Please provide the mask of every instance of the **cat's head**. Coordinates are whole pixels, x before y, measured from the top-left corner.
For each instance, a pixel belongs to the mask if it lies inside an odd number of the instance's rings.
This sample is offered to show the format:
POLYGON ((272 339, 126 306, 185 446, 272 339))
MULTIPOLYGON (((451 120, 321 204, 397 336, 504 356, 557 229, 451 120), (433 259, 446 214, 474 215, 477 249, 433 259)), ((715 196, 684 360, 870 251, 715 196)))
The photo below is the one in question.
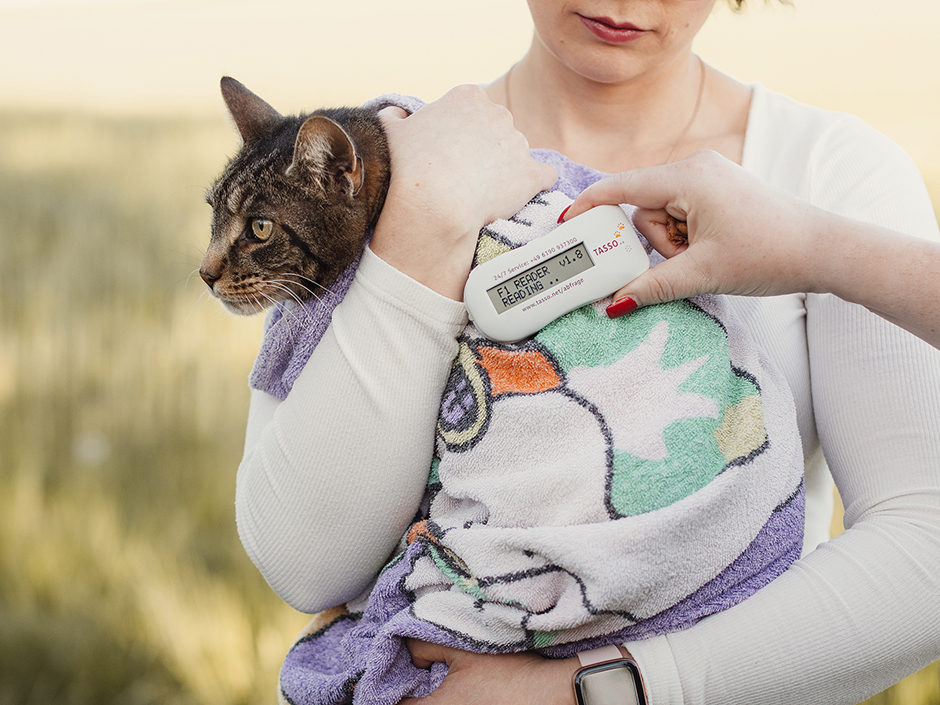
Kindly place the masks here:
POLYGON ((242 139, 242 146, 206 195, 213 212, 211 240, 199 272, 214 294, 232 312, 248 315, 283 300, 303 301, 312 296, 326 295, 331 284, 360 251, 369 230, 373 227, 383 204, 389 181, 389 155, 382 126, 373 111, 355 108, 316 111, 305 116, 283 116, 236 80, 226 77, 221 82, 222 95, 242 139))

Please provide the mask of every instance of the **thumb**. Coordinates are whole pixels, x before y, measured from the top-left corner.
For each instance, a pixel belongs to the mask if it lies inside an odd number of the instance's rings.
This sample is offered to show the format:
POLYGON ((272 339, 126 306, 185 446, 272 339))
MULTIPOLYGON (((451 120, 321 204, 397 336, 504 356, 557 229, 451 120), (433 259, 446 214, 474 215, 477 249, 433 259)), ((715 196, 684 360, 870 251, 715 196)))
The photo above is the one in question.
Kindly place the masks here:
POLYGON ((430 668, 433 663, 438 662, 448 662, 448 657, 452 655, 453 650, 448 647, 440 645, 409 638, 406 643, 411 655, 412 663, 418 668, 430 668))
POLYGON ((608 315, 612 318, 628 313, 635 308, 687 298, 705 292, 706 279, 691 263, 684 252, 647 270, 613 294, 613 303, 608 308, 608 315), (626 302, 632 298, 632 304, 626 302))
POLYGON ((598 205, 632 202, 627 200, 629 189, 628 184, 633 178, 631 172, 622 172, 605 178, 589 186, 578 195, 575 200, 563 214, 563 219, 566 221, 598 205))
POLYGON ((676 163, 653 167, 639 168, 612 175, 594 183, 579 194, 565 216, 566 221, 598 205, 627 203, 647 209, 663 209, 672 204, 676 193, 675 180, 679 166, 676 163))
POLYGON ((551 189, 558 181, 558 175, 556 169, 550 165, 536 161, 537 179, 537 183, 540 191, 546 191, 551 189))
POLYGON ((378 115, 385 126, 392 122, 404 120, 409 117, 409 113, 400 107, 392 105, 389 105, 378 111, 378 115))

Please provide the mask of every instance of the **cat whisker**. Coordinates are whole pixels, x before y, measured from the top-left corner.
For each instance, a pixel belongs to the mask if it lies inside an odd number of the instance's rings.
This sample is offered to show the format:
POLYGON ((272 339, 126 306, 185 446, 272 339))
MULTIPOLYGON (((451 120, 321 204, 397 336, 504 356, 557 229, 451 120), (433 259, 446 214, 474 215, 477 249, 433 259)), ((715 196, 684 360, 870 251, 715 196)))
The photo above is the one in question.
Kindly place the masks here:
POLYGON ((254 300, 255 298, 256 303, 260 303, 257 298, 257 294, 263 297, 272 305, 276 305, 279 301, 270 295, 262 291, 258 291, 256 295, 253 295, 254 300))
MULTIPOLYGON (((200 270, 199 266, 198 268, 193 269, 187 277, 185 281, 185 285, 188 286, 194 275, 195 275, 199 274, 200 270)), ((205 291, 202 292, 205 293, 205 291)))
POLYGON ((190 241, 186 243, 186 244, 190 245, 196 249, 203 257, 206 255, 207 250, 205 249, 201 246, 193 242, 190 241))
POLYGON ((280 282, 284 280, 266 280, 266 283, 270 284, 274 287, 287 293, 290 298, 296 302, 300 306, 304 305, 302 299, 293 291, 283 283, 280 282))
POLYGON ((216 299, 218 303, 217 311, 215 316, 215 320, 221 320, 232 317, 232 313, 227 309, 221 300, 216 299))
MULTIPOLYGON (((295 293, 282 284, 289 284, 293 286, 298 286, 308 293, 312 298, 318 302, 322 300, 320 293, 302 284, 288 280, 282 279, 267 280, 266 281, 288 292, 301 307, 303 303, 295 293)), ((287 319, 287 325, 289 334, 293 336, 294 332, 290 327, 291 316, 289 312, 284 312, 287 319)), ((320 286, 318 283, 311 279, 298 274, 290 273, 285 273, 311 282, 320 286)), ((335 296, 335 293, 321 286, 321 288, 328 293, 335 296)))
POLYGON ((172 253, 177 259, 179 261, 186 264, 197 263, 197 270, 205 256, 205 251, 192 242, 185 243, 195 248, 199 251, 198 256, 182 248, 173 248, 172 253))
MULTIPOLYGON (((290 298, 297 303, 298 306, 303 306, 304 301, 296 291, 284 284, 290 284, 294 285, 294 283, 283 280, 267 280, 274 287, 287 293, 290 298)), ((301 287, 312 297, 314 297, 314 293, 305 287, 301 287)))
POLYGON ((288 284, 290 285, 299 287, 310 294, 313 295, 314 292, 310 288, 299 283, 291 280, 283 279, 266 279, 265 282, 272 283, 288 284))
POLYGON ((198 245, 194 242, 187 242, 186 245, 191 245, 195 248, 198 253, 204 257, 206 256, 207 249, 202 247, 203 246, 198 245))
POLYGON ((309 288, 291 280, 271 278, 272 279, 264 279, 264 284, 270 284, 281 289, 293 292, 295 295, 294 287, 298 287, 309 294, 313 293, 309 288))
POLYGON ((201 302, 204 296, 208 293, 208 289, 204 289, 194 303, 186 317, 183 324, 187 323, 192 314, 195 309, 201 302))
MULTIPOLYGON (((265 308, 264 304, 258 299, 257 295, 252 295, 252 300, 254 304, 258 309, 260 311, 265 308)), ((273 298, 263 292, 259 292, 262 296, 273 304, 277 303, 273 298)))
MULTIPOLYGON (((302 323, 293 316, 291 310, 284 310, 282 319, 287 330, 288 335, 292 338, 301 331, 294 329, 293 324, 296 320, 297 325, 302 326, 302 323)), ((268 282, 285 291, 297 302, 298 306, 303 306, 304 303, 295 293, 279 282, 285 282, 289 284, 296 285, 296 283, 285 280, 267 280, 267 284, 268 282)), ((310 293, 311 297, 319 302, 320 298, 317 293, 310 290, 305 287, 301 287, 310 293)))
MULTIPOLYGON (((282 273, 288 276, 294 276, 307 281, 318 287, 333 296, 339 296, 337 293, 328 288, 324 286, 318 282, 308 277, 298 274, 290 272, 282 273)), ((307 289, 313 296, 313 291, 308 288, 307 289)))
MULTIPOLYGON (((289 311, 284 311, 281 320, 284 321, 284 325, 287 329, 287 333, 290 338, 294 338, 296 332, 292 326, 294 320, 289 311)), ((263 292, 258 292, 263 296, 270 301, 272 305, 277 305, 279 302, 269 295, 263 292)))

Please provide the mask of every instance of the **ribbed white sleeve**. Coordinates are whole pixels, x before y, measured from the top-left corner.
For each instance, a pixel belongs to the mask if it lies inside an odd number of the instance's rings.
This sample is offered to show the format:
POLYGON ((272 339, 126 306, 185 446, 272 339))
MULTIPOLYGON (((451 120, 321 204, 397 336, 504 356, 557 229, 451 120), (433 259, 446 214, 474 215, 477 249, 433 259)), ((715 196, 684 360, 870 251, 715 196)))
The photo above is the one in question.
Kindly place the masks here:
POLYGON ((236 514, 239 534, 246 551, 277 594, 299 611, 314 612, 343 603, 359 594, 381 569, 418 508, 430 468, 439 401, 457 349, 456 338, 468 321, 463 304, 445 298, 404 276, 367 250, 349 293, 335 311, 331 325, 283 403, 261 391, 253 390, 243 461, 237 475, 236 514))
MULTIPOLYGON (((788 375, 801 409, 801 430, 810 465, 820 446, 845 504, 845 532, 803 558, 777 580, 740 605, 705 619, 687 631, 629 644, 650 689, 652 703, 710 703, 856 703, 940 657, 940 352, 864 309, 826 294, 779 298, 804 301, 804 321, 795 316, 790 326, 759 312, 781 306, 779 300, 753 300, 741 305, 753 322, 751 328, 788 375)), ((806 108, 756 88, 743 164, 767 180, 788 189, 822 208, 930 239, 938 239, 936 222, 923 183, 909 159, 894 145, 856 119, 806 108)))

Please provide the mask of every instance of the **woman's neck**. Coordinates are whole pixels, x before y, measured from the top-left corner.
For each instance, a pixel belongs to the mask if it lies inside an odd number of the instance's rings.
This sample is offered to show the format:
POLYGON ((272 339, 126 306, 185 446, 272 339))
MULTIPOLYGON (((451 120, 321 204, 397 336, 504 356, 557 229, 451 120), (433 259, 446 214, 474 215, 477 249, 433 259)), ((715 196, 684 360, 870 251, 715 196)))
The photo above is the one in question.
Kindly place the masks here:
POLYGON ((547 148, 559 151, 575 161, 609 173, 681 159, 700 149, 713 149, 740 163, 750 90, 712 69, 703 70, 704 65, 691 51, 656 70, 619 83, 600 83, 576 74, 550 54, 536 38, 528 54, 504 76, 489 87, 490 99, 508 106, 513 113, 516 127, 526 136, 532 148, 547 148))

